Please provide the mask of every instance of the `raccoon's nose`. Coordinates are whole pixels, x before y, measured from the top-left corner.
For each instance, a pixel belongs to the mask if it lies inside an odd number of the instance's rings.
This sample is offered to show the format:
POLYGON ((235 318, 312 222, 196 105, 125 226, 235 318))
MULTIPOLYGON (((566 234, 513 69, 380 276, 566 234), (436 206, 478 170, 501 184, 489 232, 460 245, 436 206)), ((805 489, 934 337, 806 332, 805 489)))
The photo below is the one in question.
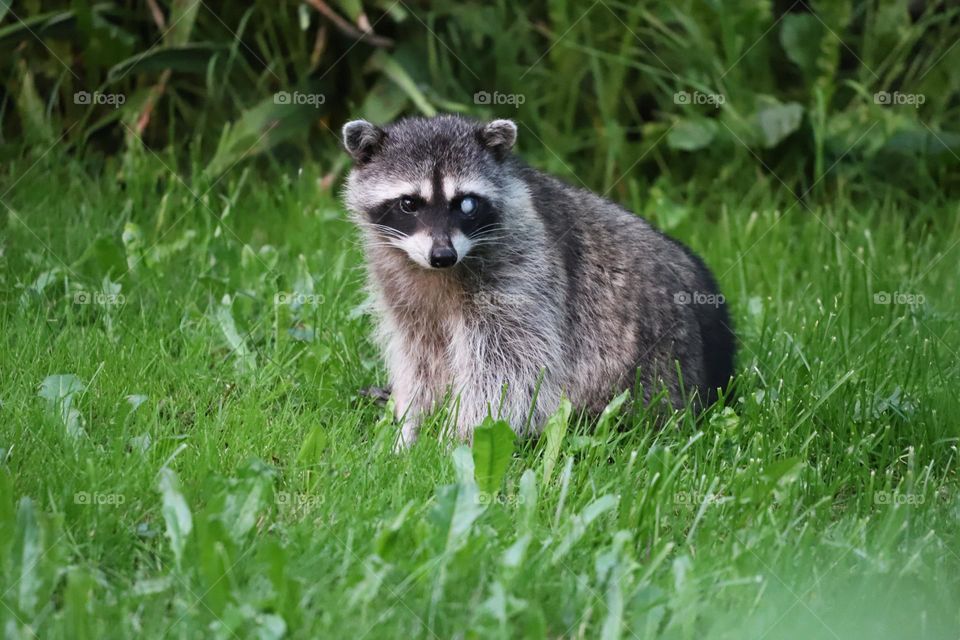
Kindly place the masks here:
POLYGON ((435 268, 446 268, 455 265, 457 261, 457 254, 455 249, 449 245, 441 245, 432 247, 430 255, 430 265, 435 268))

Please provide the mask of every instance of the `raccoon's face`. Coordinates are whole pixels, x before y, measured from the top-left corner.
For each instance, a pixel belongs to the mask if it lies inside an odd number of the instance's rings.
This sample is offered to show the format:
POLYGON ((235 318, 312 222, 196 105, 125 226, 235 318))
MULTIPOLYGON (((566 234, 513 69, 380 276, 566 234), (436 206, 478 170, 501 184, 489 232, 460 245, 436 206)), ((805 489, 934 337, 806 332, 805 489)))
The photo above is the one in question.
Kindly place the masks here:
POLYGON ((359 223, 372 233, 377 242, 404 251, 415 264, 428 269, 452 268, 470 255, 495 242, 511 185, 516 183, 508 157, 516 138, 516 124, 506 119, 483 124, 455 116, 443 116, 438 118, 402 120, 383 129, 363 120, 348 122, 343 129, 344 145, 355 161, 346 189, 347 205, 357 214, 359 223))

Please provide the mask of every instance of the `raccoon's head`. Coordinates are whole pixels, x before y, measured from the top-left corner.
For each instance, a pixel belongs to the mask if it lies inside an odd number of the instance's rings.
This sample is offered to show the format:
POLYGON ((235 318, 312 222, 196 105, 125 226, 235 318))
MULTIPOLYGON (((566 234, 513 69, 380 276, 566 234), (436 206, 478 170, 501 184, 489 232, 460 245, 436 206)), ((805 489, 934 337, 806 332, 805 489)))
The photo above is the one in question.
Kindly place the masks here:
POLYGON ((510 153, 516 139, 517 127, 511 120, 498 120, 482 123, 455 116, 442 116, 428 119, 418 118, 402 120, 382 128, 363 120, 349 121, 343 128, 343 143, 355 163, 347 182, 346 201, 360 225, 370 233, 376 245, 404 251, 414 263, 428 269, 444 269, 452 267, 496 242, 496 237, 503 229, 502 218, 517 187, 516 166, 510 153))

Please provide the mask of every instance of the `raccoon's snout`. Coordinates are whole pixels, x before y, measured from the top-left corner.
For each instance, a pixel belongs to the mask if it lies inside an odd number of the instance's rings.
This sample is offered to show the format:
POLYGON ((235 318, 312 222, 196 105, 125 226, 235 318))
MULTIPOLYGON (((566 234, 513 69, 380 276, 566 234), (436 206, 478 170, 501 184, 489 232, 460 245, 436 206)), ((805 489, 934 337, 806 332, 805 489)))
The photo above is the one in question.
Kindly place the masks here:
POLYGON ((435 243, 430 252, 429 258, 430 266, 436 268, 446 268, 454 266, 457 262, 457 253, 452 244, 447 244, 435 243))

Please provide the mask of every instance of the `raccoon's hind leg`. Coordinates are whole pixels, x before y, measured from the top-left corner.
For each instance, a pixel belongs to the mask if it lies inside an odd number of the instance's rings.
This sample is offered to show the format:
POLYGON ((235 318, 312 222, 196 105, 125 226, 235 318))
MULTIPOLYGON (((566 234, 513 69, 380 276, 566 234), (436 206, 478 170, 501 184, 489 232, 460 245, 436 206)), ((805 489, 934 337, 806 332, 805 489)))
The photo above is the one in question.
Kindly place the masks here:
POLYGON ((386 386, 382 387, 373 386, 360 389, 358 393, 361 397, 369 398, 373 400, 378 404, 382 405, 386 404, 390 397, 392 392, 391 385, 387 384, 386 386))

